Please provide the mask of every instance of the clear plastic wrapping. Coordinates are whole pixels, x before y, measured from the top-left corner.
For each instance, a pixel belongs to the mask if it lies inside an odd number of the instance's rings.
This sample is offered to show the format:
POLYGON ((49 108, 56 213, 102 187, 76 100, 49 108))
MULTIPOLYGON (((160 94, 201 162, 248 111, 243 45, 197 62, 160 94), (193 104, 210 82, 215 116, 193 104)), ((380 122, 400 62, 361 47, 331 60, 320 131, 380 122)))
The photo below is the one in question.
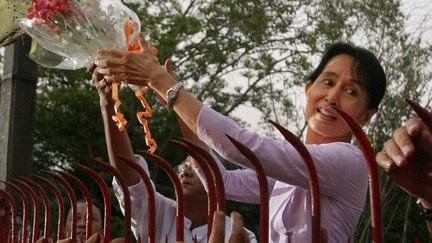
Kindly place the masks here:
POLYGON ((44 67, 53 68, 69 69, 73 70, 82 68, 87 66, 98 57, 97 49, 122 49, 127 50, 125 27, 126 22, 131 20, 135 22, 135 33, 139 32, 140 22, 137 15, 119 0, 33 0, 27 11, 27 16, 23 18, 18 18, 18 23, 22 29, 37 41, 38 47, 33 49, 31 53, 31 58, 36 62, 44 67))

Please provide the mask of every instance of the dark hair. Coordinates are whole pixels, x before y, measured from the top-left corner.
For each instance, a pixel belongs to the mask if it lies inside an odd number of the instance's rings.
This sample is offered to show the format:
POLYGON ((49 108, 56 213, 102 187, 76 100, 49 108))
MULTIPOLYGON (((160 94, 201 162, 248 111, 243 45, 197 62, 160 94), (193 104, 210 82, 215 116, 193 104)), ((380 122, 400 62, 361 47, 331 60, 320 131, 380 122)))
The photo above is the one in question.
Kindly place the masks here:
POLYGON ((329 61, 335 56, 345 54, 351 56, 354 60, 353 66, 356 70, 357 78, 359 81, 365 88, 368 95, 368 108, 377 108, 381 101, 384 95, 386 87, 386 77, 382 67, 374 54, 368 50, 345 43, 336 43, 328 47, 316 69, 311 73, 307 80, 313 83, 321 73, 329 61))

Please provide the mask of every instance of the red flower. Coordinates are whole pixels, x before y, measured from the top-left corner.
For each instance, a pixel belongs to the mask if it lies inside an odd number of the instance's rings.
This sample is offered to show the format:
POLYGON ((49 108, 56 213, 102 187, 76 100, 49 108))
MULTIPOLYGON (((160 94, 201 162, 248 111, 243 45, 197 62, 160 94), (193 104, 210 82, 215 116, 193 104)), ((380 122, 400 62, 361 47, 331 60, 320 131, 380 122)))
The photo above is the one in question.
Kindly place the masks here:
POLYGON ((67 0, 57 0, 56 2, 52 1, 50 5, 51 9, 57 12, 63 12, 69 10, 69 5, 67 0))
POLYGON ((56 16, 57 16, 57 14, 66 12, 70 10, 69 4, 68 0, 32 0, 32 6, 27 9, 27 18, 30 19, 36 18, 44 20, 50 20, 56 16))

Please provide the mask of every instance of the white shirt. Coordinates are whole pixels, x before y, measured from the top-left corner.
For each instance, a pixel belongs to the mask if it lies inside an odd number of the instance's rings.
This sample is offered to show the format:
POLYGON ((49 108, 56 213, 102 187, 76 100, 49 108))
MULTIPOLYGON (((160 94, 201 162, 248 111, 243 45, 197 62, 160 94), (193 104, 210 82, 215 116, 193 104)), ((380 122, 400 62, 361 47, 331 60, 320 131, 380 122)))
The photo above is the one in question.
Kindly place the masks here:
MULTIPOLYGON (((148 242, 148 223, 147 225, 148 217, 147 203, 148 195, 145 185, 142 180, 137 184, 129 187, 128 186, 131 198, 131 226, 136 240, 140 234, 142 242, 148 242)), ((156 242, 165 242, 166 237, 168 236, 168 242, 176 242, 176 225, 175 221, 176 215, 176 201, 166 197, 155 191, 156 217, 156 242)), ((203 243, 207 242, 207 224, 202 226, 191 229, 191 221, 185 217, 184 226, 184 243, 193 243, 193 239, 196 235, 197 243, 203 243)), ((115 179, 113 181, 113 190, 119 202, 122 213, 124 214, 124 196, 123 192, 115 179)), ((225 242, 229 242, 229 237, 232 232, 232 220, 226 216, 225 219, 225 242)), ((139 164, 146 172, 148 174, 148 168, 144 159, 140 156, 134 156, 139 164)), ((255 243, 257 242, 254 233, 246 229, 250 242, 255 243)))

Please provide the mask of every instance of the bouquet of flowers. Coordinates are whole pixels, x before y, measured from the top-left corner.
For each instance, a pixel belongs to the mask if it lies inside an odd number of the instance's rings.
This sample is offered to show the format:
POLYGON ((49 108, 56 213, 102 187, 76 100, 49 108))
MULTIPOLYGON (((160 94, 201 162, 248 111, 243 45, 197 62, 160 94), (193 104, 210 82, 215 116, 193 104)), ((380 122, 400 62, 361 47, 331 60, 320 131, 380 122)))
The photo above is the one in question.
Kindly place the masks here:
MULTIPOLYGON (((40 47, 32 47, 31 58, 40 65, 50 68, 70 69, 74 70, 88 66, 98 57, 97 49, 120 49, 132 51, 140 50, 137 39, 140 29, 140 21, 136 14, 128 8, 119 0, 31 0, 27 0, 27 16, 17 19, 18 23, 22 29, 36 40, 40 47)), ((147 144, 153 153, 156 148, 156 144, 152 138, 145 118, 151 117, 151 110, 141 93, 146 90, 145 86, 136 90, 135 94, 144 106, 145 112, 138 112, 137 116, 144 128, 147 144)), ((121 132, 125 129, 126 121, 119 109, 121 103, 118 97, 119 82, 114 82, 113 87, 113 99, 115 103, 116 115, 112 117, 121 132)))
POLYGON ((28 8, 26 17, 18 19, 18 23, 22 29, 36 40, 41 47, 47 51, 45 55, 31 57, 40 65, 51 68, 74 69, 82 68, 94 61, 97 57, 96 50, 101 49, 127 49, 128 45, 126 38, 131 35, 139 32, 140 23, 139 19, 135 13, 124 5, 120 0, 31 0, 31 4, 28 8), (133 28, 125 30, 125 25, 133 20, 133 28), (125 33, 125 31, 135 31, 133 33, 125 33), (50 52, 54 55, 50 57, 50 52))

